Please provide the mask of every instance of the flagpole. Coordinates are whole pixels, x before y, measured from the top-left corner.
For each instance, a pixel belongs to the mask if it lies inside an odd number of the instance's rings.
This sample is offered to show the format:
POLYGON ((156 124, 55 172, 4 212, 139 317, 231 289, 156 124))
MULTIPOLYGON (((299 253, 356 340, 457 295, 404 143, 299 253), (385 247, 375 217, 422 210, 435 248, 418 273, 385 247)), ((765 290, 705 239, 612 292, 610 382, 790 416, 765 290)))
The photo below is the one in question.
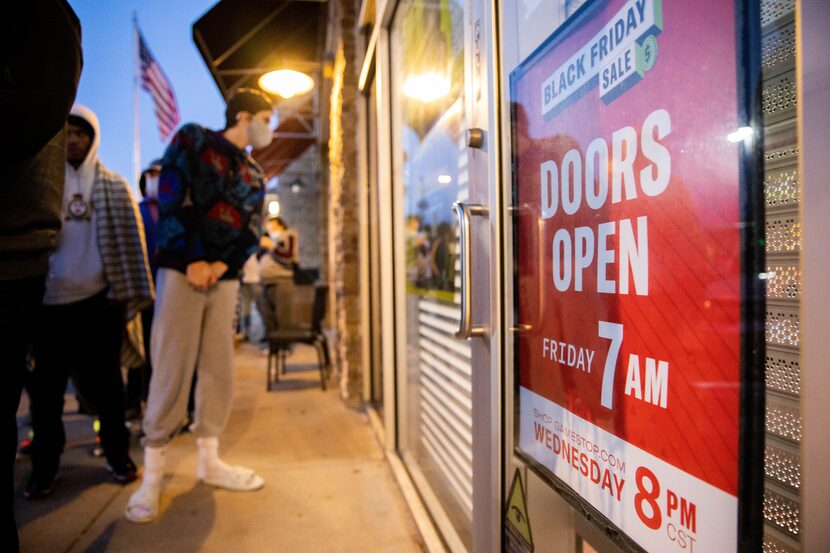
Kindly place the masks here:
POLYGON ((133 172, 131 186, 136 193, 140 175, 140 157, 141 153, 140 146, 139 119, 139 93, 138 89, 139 75, 139 29, 138 25, 137 12, 133 11, 133 16, 133 135, 133 172))

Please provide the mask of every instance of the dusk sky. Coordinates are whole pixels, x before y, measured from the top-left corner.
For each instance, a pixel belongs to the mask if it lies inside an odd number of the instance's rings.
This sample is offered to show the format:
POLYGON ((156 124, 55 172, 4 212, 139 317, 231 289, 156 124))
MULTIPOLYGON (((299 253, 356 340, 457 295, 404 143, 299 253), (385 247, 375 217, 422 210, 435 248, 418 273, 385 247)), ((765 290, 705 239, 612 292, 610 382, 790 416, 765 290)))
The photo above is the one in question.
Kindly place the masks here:
MULTIPOLYGON (((134 54, 132 14, 135 10, 147 45, 171 82, 179 105, 181 124, 194 121, 211 128, 220 128, 224 122, 224 102, 191 38, 191 24, 219 0, 68 0, 81 21, 84 65, 76 101, 92 109, 100 119, 101 127, 100 157, 106 166, 124 176, 134 188, 138 185, 132 181, 134 54)), ((161 142, 150 95, 139 88, 139 125, 142 167, 163 153, 165 145, 161 142)))

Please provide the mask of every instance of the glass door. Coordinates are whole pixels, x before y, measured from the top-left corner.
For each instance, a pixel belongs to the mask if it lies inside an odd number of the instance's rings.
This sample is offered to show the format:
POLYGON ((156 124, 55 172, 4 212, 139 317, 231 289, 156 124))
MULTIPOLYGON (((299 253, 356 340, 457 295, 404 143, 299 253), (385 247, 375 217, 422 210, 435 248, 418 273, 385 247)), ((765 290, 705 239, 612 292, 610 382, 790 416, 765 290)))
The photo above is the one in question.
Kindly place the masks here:
POLYGON ((467 151, 464 140, 465 122, 465 7, 460 0, 422 0, 400 2, 391 28, 393 178, 397 331, 398 415, 398 448, 408 470, 450 550, 463 552, 472 548, 473 474, 473 399, 470 343, 457 340, 454 335, 459 326, 459 292, 458 227, 451 211, 453 202, 466 200, 468 193, 467 151))
MULTIPOLYGON (((504 386, 505 393, 504 480, 502 484, 504 495, 513 506, 513 480, 517 472, 526 495, 526 507, 529 532, 535 551, 546 553, 621 553, 619 549, 590 523, 582 521, 574 508, 514 455, 516 445, 514 431, 519 416, 518 403, 515 399, 514 361, 515 357, 514 343, 506 339, 504 386)), ((510 91, 510 74, 586 2, 570 0, 504 0, 500 13, 500 85, 503 91, 510 91)), ((523 290, 514 290, 513 274, 513 249, 519 247, 511 224, 505 224, 503 237, 505 266, 503 283, 506 302, 504 326, 511 332, 518 330, 512 320, 514 297, 523 290)), ((502 134, 502 148, 503 156, 501 178, 504 183, 512 183, 512 148, 510 131, 502 134)), ((511 221, 516 208, 513 204, 512 190, 509 184, 502 189, 505 220, 511 221)), ((500 107, 502 128, 509 130, 511 126, 511 106, 505 100, 500 107)), ((539 242, 521 245, 526 248, 542 249, 543 243, 539 242)), ((508 523, 506 533, 512 532, 515 528, 508 523)), ((506 542, 514 539, 506 535, 506 542)))

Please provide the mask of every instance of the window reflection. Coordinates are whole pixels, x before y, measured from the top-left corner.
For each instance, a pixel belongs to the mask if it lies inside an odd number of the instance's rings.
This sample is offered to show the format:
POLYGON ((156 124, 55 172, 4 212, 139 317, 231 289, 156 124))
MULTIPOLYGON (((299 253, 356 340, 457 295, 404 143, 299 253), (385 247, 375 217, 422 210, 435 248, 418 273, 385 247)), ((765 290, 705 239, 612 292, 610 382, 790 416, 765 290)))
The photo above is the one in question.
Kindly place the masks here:
POLYGON ((463 118, 463 9, 461 3, 450 0, 411 3, 402 22, 402 58, 401 77, 402 143, 404 152, 403 177, 405 189, 406 245, 406 272, 409 292, 434 297, 449 302, 453 301, 455 273, 456 230, 450 207, 466 184, 466 175, 462 174, 464 165, 458 159, 466 154, 461 141, 463 118))
POLYGON ((392 46, 393 97, 395 118, 396 195, 401 212, 395 243, 404 251, 405 299, 405 374, 399 379, 402 389, 400 439, 402 457, 422 493, 435 497, 434 506, 449 523, 440 530, 450 543, 464 544, 454 549, 471 548, 472 492, 472 389, 469 345, 454 339, 460 308, 456 301, 458 230, 451 206, 454 202, 468 199, 467 151, 463 136, 465 122, 464 99, 464 4, 457 0, 403 1, 399 4, 393 27, 392 46))

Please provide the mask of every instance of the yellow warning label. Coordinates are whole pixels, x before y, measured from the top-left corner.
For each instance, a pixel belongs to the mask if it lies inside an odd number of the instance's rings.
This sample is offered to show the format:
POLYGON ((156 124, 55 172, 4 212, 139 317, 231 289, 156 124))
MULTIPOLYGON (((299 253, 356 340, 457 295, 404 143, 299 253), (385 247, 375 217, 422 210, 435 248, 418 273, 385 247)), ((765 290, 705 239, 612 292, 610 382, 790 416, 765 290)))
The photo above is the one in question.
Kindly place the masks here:
POLYGON ((526 498, 518 468, 515 473, 507 503, 505 516, 508 528, 513 531, 526 542, 526 546, 533 550, 533 543, 528 514, 526 498))

